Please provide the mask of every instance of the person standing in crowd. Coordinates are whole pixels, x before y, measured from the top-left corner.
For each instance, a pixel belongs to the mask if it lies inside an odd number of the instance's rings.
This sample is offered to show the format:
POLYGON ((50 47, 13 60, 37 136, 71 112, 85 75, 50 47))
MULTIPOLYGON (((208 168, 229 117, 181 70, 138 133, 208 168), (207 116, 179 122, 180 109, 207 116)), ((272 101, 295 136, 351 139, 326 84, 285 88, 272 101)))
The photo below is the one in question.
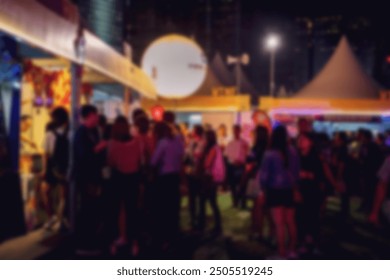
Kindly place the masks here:
POLYGON ((110 137, 110 136, 111 130, 110 132, 111 127, 112 126, 107 123, 107 119, 106 116, 102 115, 99 115, 98 127, 97 127, 100 139, 108 140, 110 137))
POLYGON ((376 226, 380 226, 380 219, 379 219, 382 207, 382 206, 384 202, 388 196, 388 190, 390 182, 390 157, 389 155, 382 165, 377 175, 378 177, 378 185, 377 185, 373 203, 373 208, 372 206, 371 212, 368 218, 368 221, 372 224, 376 226))
POLYGON ((217 138, 218 144, 223 151, 229 143, 229 139, 226 125, 224 124, 220 124, 217 130, 217 138))
POLYGON ((373 140, 373 136, 371 131, 367 130, 363 130, 361 140, 361 145, 360 154, 359 158, 361 166, 362 173, 363 195, 362 210, 368 214, 372 207, 372 203, 374 199, 375 189, 378 182, 377 177, 377 173, 383 163, 384 157, 379 147, 373 140))
POLYGON ((313 131, 313 126, 312 121, 306 118, 299 118, 297 125, 298 127, 298 133, 299 135, 303 134, 310 133, 313 131))
POLYGON ((272 133, 270 147, 266 152, 261 167, 260 181, 262 187, 266 188, 266 194, 267 204, 270 209, 272 218, 276 231, 278 247, 278 257, 283 258, 296 258, 297 256, 295 252, 297 243, 297 231, 295 217, 294 201, 299 173, 299 157, 295 149, 288 144, 288 137, 286 128, 283 126, 277 126, 272 133), (286 239, 285 231, 287 226, 289 239, 288 252, 285 245, 286 239))
POLYGON ((201 185, 201 181, 200 174, 198 174, 199 168, 199 160, 203 152, 204 146, 204 130, 202 126, 196 125, 193 129, 193 131, 191 139, 187 146, 186 152, 185 163, 185 169, 187 180, 188 187, 189 191, 189 205, 191 222, 191 226, 194 231, 198 226, 199 207, 200 205, 199 198, 201 185))
POLYGON ((233 206, 238 207, 240 202, 245 205, 243 198, 243 194, 245 191, 240 189, 241 181, 244 174, 245 168, 245 164, 247 156, 249 152, 249 145, 245 140, 241 138, 241 125, 234 125, 233 129, 233 133, 234 137, 228 144, 225 150, 225 154, 227 158, 228 162, 228 179, 230 187, 232 192, 233 206))
POLYGON ((175 114, 171 111, 165 111, 163 114, 163 120, 170 128, 172 132, 174 137, 178 137, 183 143, 184 146, 185 141, 185 137, 182 133, 179 126, 176 123, 176 118, 175 114))
POLYGON ((143 168, 145 168, 149 165, 150 161, 154 148, 153 137, 149 134, 150 128, 150 122, 146 115, 140 115, 135 119, 134 123, 133 136, 138 139, 139 144, 140 142, 141 150, 141 163, 143 168))
POLYGON ((155 232, 164 249, 166 249, 177 236, 179 232, 180 191, 180 176, 182 169, 184 154, 184 147, 181 139, 173 134, 172 127, 165 122, 157 122, 154 127, 154 135, 157 145, 151 159, 151 166, 156 170, 157 176, 155 180, 156 186, 156 213, 157 227, 155 232))
POLYGON ((381 133, 379 134, 378 134, 375 140, 375 141, 378 146, 380 150, 380 153, 386 157, 390 154, 390 146, 387 146, 386 143, 386 135, 381 133))
POLYGON ((100 140, 97 128, 99 118, 96 107, 89 105, 84 105, 81 109, 81 124, 75 134, 73 142, 73 155, 72 176, 75 183, 75 187, 79 203, 76 215, 76 235, 78 248, 77 253, 82 254, 98 254, 98 245, 97 234, 98 226, 100 221, 99 208, 101 189, 101 174, 102 168, 99 155, 107 146, 107 142, 100 140))
POLYGON ((183 134, 185 146, 187 146, 189 144, 191 133, 190 134, 189 124, 185 122, 182 122, 178 125, 179 131, 180 129, 182 136, 183 134))
MULTIPOLYGON (((111 199, 110 207, 112 211, 112 217, 109 219, 112 223, 112 227, 108 227, 108 230, 112 230, 114 234, 113 237, 118 237, 118 229, 119 215, 122 204, 125 210, 126 238, 132 249, 131 251, 134 256, 138 254, 139 249, 138 240, 139 228, 140 220, 139 222, 138 204, 140 188, 141 148, 139 139, 131 137, 129 123, 125 117, 117 117, 112 128, 112 137, 108 146, 108 163, 112 171, 111 199)), ((111 253, 116 253, 116 245, 112 244, 111 253)))
POLYGON ((298 139, 298 145, 300 157, 299 188, 302 198, 300 205, 299 217, 297 217, 300 225, 298 229, 303 242, 302 250, 306 251, 308 249, 312 249, 318 251, 319 238, 320 232, 320 216, 323 197, 323 167, 319 156, 315 148, 314 138, 312 133, 302 133, 298 139))
MULTIPOLYGON (((229 142, 229 138, 227 128, 225 124, 221 123, 218 128, 217 131, 217 140, 218 144, 223 152, 224 153, 225 151, 225 149, 229 142)), ((229 186, 228 181, 227 183, 225 179, 225 182, 222 183, 222 187, 224 191, 229 191, 229 186)), ((225 155, 224 156, 224 158, 225 166, 228 167, 228 161, 225 155)))
POLYGON ((53 110, 51 114, 51 124, 50 128, 46 133, 44 147, 46 157, 45 180, 48 186, 47 195, 49 222, 44 226, 50 230, 58 220, 62 226, 66 226, 67 222, 64 218, 64 214, 67 189, 67 179, 69 164, 69 137, 68 133, 69 127, 69 116, 67 110, 61 106, 53 110))
POLYGON ((200 205, 199 227, 202 232, 205 228, 206 218, 206 202, 209 201, 214 215, 214 228, 213 232, 218 234, 222 232, 221 216, 217 201, 217 192, 218 184, 224 180, 225 172, 225 167, 222 152, 218 144, 217 143, 216 134, 212 129, 205 132, 205 142, 204 147, 200 161, 198 174, 201 176, 200 205))
POLYGON ((348 171, 350 160, 348 152, 348 147, 347 136, 345 132, 339 132, 335 134, 334 139, 330 164, 334 180, 332 180, 336 191, 341 197, 341 212, 342 224, 344 224, 345 220, 349 218, 350 214, 350 204, 349 189, 347 184, 348 178, 348 171))
POLYGON ((251 214, 252 216, 252 233, 260 238, 263 236, 263 224, 265 208, 265 196, 264 192, 261 188, 259 180, 259 172, 261 172, 260 167, 266 150, 268 146, 269 136, 268 129, 264 126, 256 126, 254 133, 254 143, 250 154, 248 158, 247 178, 246 182, 250 182, 252 180, 254 184, 257 184, 257 188, 253 194, 253 206, 251 214))
POLYGON ((137 118, 143 116, 141 117, 146 117, 147 119, 147 114, 142 108, 139 108, 135 109, 132 113, 132 123, 135 124, 137 118))
MULTIPOLYGON (((134 128, 132 133, 134 137, 140 145, 141 155, 141 165, 140 169, 141 177, 141 206, 144 214, 148 217, 151 212, 152 204, 153 188, 151 187, 152 179, 152 173, 150 167, 150 162, 154 149, 154 141, 152 135, 150 135, 150 128, 151 124, 149 120, 146 115, 140 115, 135 119, 135 123, 134 128)), ((151 220, 149 219, 143 219, 146 220, 151 220)))

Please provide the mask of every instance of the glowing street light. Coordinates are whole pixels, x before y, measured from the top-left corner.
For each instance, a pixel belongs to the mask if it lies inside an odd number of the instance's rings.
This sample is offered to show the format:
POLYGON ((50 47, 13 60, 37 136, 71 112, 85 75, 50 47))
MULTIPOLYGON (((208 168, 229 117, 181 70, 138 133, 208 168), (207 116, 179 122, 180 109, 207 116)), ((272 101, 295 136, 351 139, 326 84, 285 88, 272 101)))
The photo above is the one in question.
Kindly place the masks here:
POLYGON ((270 90, 270 96, 273 97, 275 90, 275 54, 281 43, 280 41, 280 37, 275 34, 271 34, 266 37, 265 44, 266 48, 270 53, 270 90))

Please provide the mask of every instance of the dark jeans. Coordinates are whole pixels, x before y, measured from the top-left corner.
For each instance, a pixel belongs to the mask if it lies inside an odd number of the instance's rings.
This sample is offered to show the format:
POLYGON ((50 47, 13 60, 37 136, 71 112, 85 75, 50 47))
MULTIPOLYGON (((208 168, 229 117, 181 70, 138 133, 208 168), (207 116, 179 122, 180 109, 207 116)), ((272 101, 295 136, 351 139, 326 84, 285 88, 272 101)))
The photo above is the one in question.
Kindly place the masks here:
POLYGON ((378 180, 376 174, 365 174, 365 176, 363 176, 363 191, 364 189, 362 200, 361 211, 362 209, 365 213, 369 214, 372 209, 374 200, 376 187, 378 183, 378 180))
POLYGON ((161 242, 174 240, 177 236, 179 232, 179 223, 180 201, 180 173, 172 173, 168 174, 159 175, 156 179, 156 206, 155 211, 156 223, 156 227, 155 232, 157 241, 161 242))
POLYGON ((303 201, 299 208, 298 214, 298 218, 300 227, 299 232, 301 237, 304 238, 307 236, 311 236, 317 242, 320 234, 320 214, 323 198, 322 192, 318 186, 314 185, 306 186, 300 188, 301 193, 303 201))
POLYGON ((217 201, 217 184, 215 184, 210 176, 205 176, 202 180, 202 187, 200 193, 200 208, 199 225, 202 230, 205 228, 206 216, 206 202, 209 201, 211 207, 213 212, 215 227, 216 230, 221 230, 221 217, 220 212, 217 201))
POLYGON ((200 197, 201 181, 199 177, 194 175, 188 175, 187 178, 189 193, 189 206, 191 222, 192 227, 194 228, 199 225, 198 224, 198 220, 200 205, 200 197))
POLYGON ((241 184, 242 180, 245 170, 245 166, 243 165, 235 165, 229 164, 228 167, 228 179, 232 194, 232 198, 234 207, 238 207, 240 202, 243 202, 244 196, 241 189, 241 184))
POLYGON ((126 174, 118 171, 113 171, 112 182, 111 188, 107 190, 109 198, 106 200, 108 204, 106 208, 109 213, 106 222, 106 229, 110 241, 112 242, 119 234, 119 224, 120 210, 122 209, 122 205, 124 206, 126 221, 126 232, 127 240, 130 242, 138 239, 140 228, 139 211, 138 207, 140 191, 140 177, 139 173, 132 173, 126 174))
POLYGON ((100 228, 102 220, 101 203, 101 186, 97 183, 89 182, 85 180, 80 181, 76 181, 75 185, 77 194, 78 205, 76 215, 76 226, 75 231, 77 244, 79 248, 84 249, 96 249, 99 245, 99 239, 101 232, 101 228, 100 228))

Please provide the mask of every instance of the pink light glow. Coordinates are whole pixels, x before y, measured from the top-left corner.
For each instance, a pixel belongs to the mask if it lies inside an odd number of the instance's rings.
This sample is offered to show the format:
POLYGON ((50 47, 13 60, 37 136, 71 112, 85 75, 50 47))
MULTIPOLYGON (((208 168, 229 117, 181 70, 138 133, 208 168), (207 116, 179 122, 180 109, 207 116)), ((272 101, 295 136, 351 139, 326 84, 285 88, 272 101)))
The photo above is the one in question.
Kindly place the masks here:
POLYGON ((277 108, 270 110, 270 115, 273 116, 279 114, 289 115, 302 116, 310 116, 331 115, 375 115, 385 117, 390 116, 390 111, 350 111, 330 109, 318 108, 277 108))

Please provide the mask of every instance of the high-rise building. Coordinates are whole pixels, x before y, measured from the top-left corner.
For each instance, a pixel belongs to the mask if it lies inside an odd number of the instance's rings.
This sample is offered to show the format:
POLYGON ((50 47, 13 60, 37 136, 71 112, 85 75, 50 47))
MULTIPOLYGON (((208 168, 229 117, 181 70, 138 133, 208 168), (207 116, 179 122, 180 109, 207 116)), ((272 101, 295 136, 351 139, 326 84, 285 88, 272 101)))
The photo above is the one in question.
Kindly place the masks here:
POLYGON ((189 1, 167 0, 163 1, 149 0, 133 0, 130 6, 129 15, 126 19, 126 34, 134 50, 135 59, 139 60, 146 47, 155 39, 169 33, 179 33, 192 38, 198 42, 205 51, 210 60, 218 50, 224 54, 235 54, 241 51, 241 46, 240 36, 241 28, 241 0, 203 0, 189 1))
POLYGON ((128 10, 127 6, 130 2, 127 0, 73 0, 79 7, 81 17, 84 21, 85 26, 99 37, 118 51, 122 52, 123 48, 123 43, 125 36, 125 21, 124 19, 128 10))
POLYGON ((224 54, 229 54, 236 55, 240 53, 242 49, 241 42, 241 15, 242 9, 241 4, 241 0, 198 0, 196 7, 196 29, 194 33, 195 37, 202 45, 205 49, 208 56, 210 58, 217 52, 221 52, 224 54))

